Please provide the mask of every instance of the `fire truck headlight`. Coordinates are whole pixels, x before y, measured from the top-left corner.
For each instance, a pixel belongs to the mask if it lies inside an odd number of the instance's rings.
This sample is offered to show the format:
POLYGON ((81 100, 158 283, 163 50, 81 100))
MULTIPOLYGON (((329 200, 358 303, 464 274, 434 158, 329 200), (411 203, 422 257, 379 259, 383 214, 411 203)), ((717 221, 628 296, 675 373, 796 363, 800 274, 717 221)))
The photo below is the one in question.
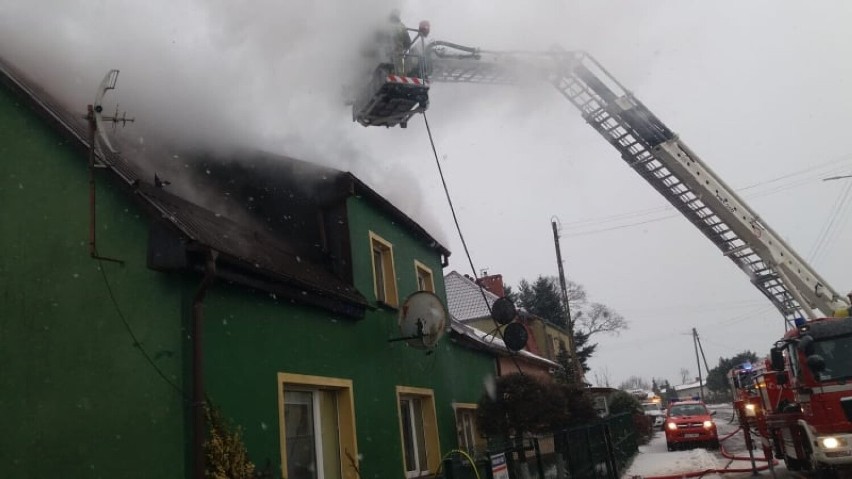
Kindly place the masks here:
POLYGON ((847 443, 845 439, 828 436, 830 437, 826 437, 820 438, 820 442, 823 448, 828 449, 834 449, 840 447, 845 447, 847 443))
POLYGON ((708 420, 703 422, 703 427, 706 429, 711 429, 713 426, 714 425, 712 421, 711 421, 708 420))
POLYGON ((745 412, 746 416, 750 417, 754 417, 756 415, 757 409, 756 405, 754 404, 746 404, 745 407, 745 412))
POLYGON ((668 422, 666 425, 666 427, 670 430, 675 430, 677 429, 677 425, 673 422, 668 422))

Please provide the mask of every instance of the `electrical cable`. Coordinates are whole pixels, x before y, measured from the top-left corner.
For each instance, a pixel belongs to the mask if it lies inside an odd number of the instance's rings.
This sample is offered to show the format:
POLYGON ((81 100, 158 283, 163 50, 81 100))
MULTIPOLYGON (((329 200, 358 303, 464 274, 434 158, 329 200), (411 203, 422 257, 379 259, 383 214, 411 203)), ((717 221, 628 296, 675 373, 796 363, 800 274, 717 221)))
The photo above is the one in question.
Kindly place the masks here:
POLYGON ((835 228, 837 219, 844 216, 840 214, 846 210, 848 200, 852 191, 852 180, 841 191, 836 199, 828 218, 822 229, 818 238, 813 247, 809 256, 814 263, 822 255, 830 241, 839 229, 835 228))
POLYGON ((133 346, 138 349, 146 361, 166 383, 174 389, 186 402, 190 402, 190 400, 183 390, 166 376, 164 372, 159 368, 147 352, 143 347, 126 318, 121 309, 114 294, 105 271, 104 265, 102 260, 98 259, 98 268, 101 272, 108 295, 113 305, 118 316, 121 320, 126 331, 133 341, 133 346))
MULTIPOLYGON (((848 171, 849 157, 844 159, 827 162, 817 166, 800 170, 767 180, 759 182, 737 189, 737 191, 742 192, 805 174, 809 174, 807 177, 788 182, 763 191, 757 191, 750 194, 743 194, 745 198, 757 198, 771 195, 810 184, 831 172, 848 171), (823 167, 837 164, 841 164, 827 170, 823 167)), ((576 230, 619 221, 672 211, 674 207, 670 205, 634 211, 596 218, 591 218, 564 223, 563 226, 568 230, 576 230)), ((682 216, 678 213, 668 213, 664 215, 632 223, 571 233, 566 233, 566 236, 577 237, 642 225, 682 216)))
MULTIPOLYGON (((751 184, 736 190, 742 192, 807 173, 811 173, 808 177, 790 183, 777 186, 769 190, 746 195, 747 198, 755 198, 769 195, 804 185, 834 172, 848 171, 849 158, 825 163, 818 166, 801 170, 767 180, 751 184), (844 165, 820 172, 820 167, 844 162, 844 165)), ((606 223, 622 219, 628 219, 671 211, 674 207, 669 204, 664 206, 632 211, 623 213, 595 218, 589 218, 563 223, 562 226, 571 229, 577 229, 602 223, 606 223)), ((681 216, 677 214, 668 214, 664 218, 672 218, 681 216)))
MULTIPOLYGON (((468 246, 461 229, 458 219, 445 178, 432 134, 425 111, 422 114, 430 143, 434 156, 444 191, 451 211, 455 226, 457 231, 465 253, 472 271, 473 276, 489 313, 493 320, 492 308, 485 293, 485 289, 480 283, 468 246)), ((521 375, 525 375, 517 360, 515 352, 512 352, 507 348, 511 353, 510 357, 521 375)), ((499 329, 499 324, 494 320, 496 327, 501 339, 505 343, 502 330, 499 329)))

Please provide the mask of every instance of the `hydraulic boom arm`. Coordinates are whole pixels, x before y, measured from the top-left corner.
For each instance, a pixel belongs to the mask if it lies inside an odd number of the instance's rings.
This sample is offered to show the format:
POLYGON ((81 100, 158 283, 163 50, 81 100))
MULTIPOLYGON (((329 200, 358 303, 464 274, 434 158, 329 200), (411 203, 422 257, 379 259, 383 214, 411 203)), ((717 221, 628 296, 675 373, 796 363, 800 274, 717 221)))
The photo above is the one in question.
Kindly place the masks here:
POLYGON ((751 282, 775 305, 789 324, 798 318, 813 318, 831 315, 834 310, 848 307, 846 300, 833 289, 723 181, 658 118, 605 70, 594 58, 584 52, 553 51, 544 53, 490 52, 443 42, 432 42, 428 48, 429 77, 432 82, 482 83, 516 83, 528 80, 548 81, 579 110, 586 121, 619 151, 623 160, 662 195, 750 277, 751 282))

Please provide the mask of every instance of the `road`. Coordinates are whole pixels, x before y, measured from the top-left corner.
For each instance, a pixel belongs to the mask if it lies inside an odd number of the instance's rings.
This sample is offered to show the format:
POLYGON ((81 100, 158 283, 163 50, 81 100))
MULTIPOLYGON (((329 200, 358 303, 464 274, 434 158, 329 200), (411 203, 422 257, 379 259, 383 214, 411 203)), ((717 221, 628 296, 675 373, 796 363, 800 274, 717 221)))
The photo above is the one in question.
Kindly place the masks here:
MULTIPOLYGON (((711 451, 698 448, 692 450, 668 452, 666 445, 665 436, 662 431, 657 431, 649 443, 640 447, 640 452, 626 472, 622 475, 622 479, 649 479, 656 477, 676 476, 693 472, 697 473, 710 470, 744 470, 748 472, 730 472, 724 474, 709 472, 700 477, 704 479, 743 479, 751 477, 762 477, 782 479, 802 479, 808 476, 788 471, 782 462, 774 466, 773 471, 763 469, 754 476, 750 471, 752 463, 748 460, 732 460, 724 457, 721 451, 711 451)), ((709 407, 716 412, 715 420, 720 438, 730 437, 722 442, 722 448, 728 453, 737 457, 747 458, 748 454, 743 433, 739 431, 736 423, 731 421, 734 411, 729 404, 709 407)), ((765 466, 766 462, 758 459, 763 458, 763 450, 755 450, 756 466, 765 466)))

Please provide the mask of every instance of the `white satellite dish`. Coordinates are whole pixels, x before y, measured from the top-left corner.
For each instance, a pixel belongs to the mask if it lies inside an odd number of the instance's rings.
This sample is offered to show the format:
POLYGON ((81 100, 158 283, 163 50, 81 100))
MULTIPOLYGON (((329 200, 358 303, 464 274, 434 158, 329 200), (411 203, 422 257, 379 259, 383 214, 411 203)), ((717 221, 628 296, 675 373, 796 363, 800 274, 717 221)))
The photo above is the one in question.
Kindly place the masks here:
POLYGON ((447 321, 446 311, 440 299, 433 293, 425 291, 419 291, 408 296, 401 308, 398 322, 401 336, 400 340, 405 340, 410 346, 420 349, 432 349, 444 333, 447 321))

